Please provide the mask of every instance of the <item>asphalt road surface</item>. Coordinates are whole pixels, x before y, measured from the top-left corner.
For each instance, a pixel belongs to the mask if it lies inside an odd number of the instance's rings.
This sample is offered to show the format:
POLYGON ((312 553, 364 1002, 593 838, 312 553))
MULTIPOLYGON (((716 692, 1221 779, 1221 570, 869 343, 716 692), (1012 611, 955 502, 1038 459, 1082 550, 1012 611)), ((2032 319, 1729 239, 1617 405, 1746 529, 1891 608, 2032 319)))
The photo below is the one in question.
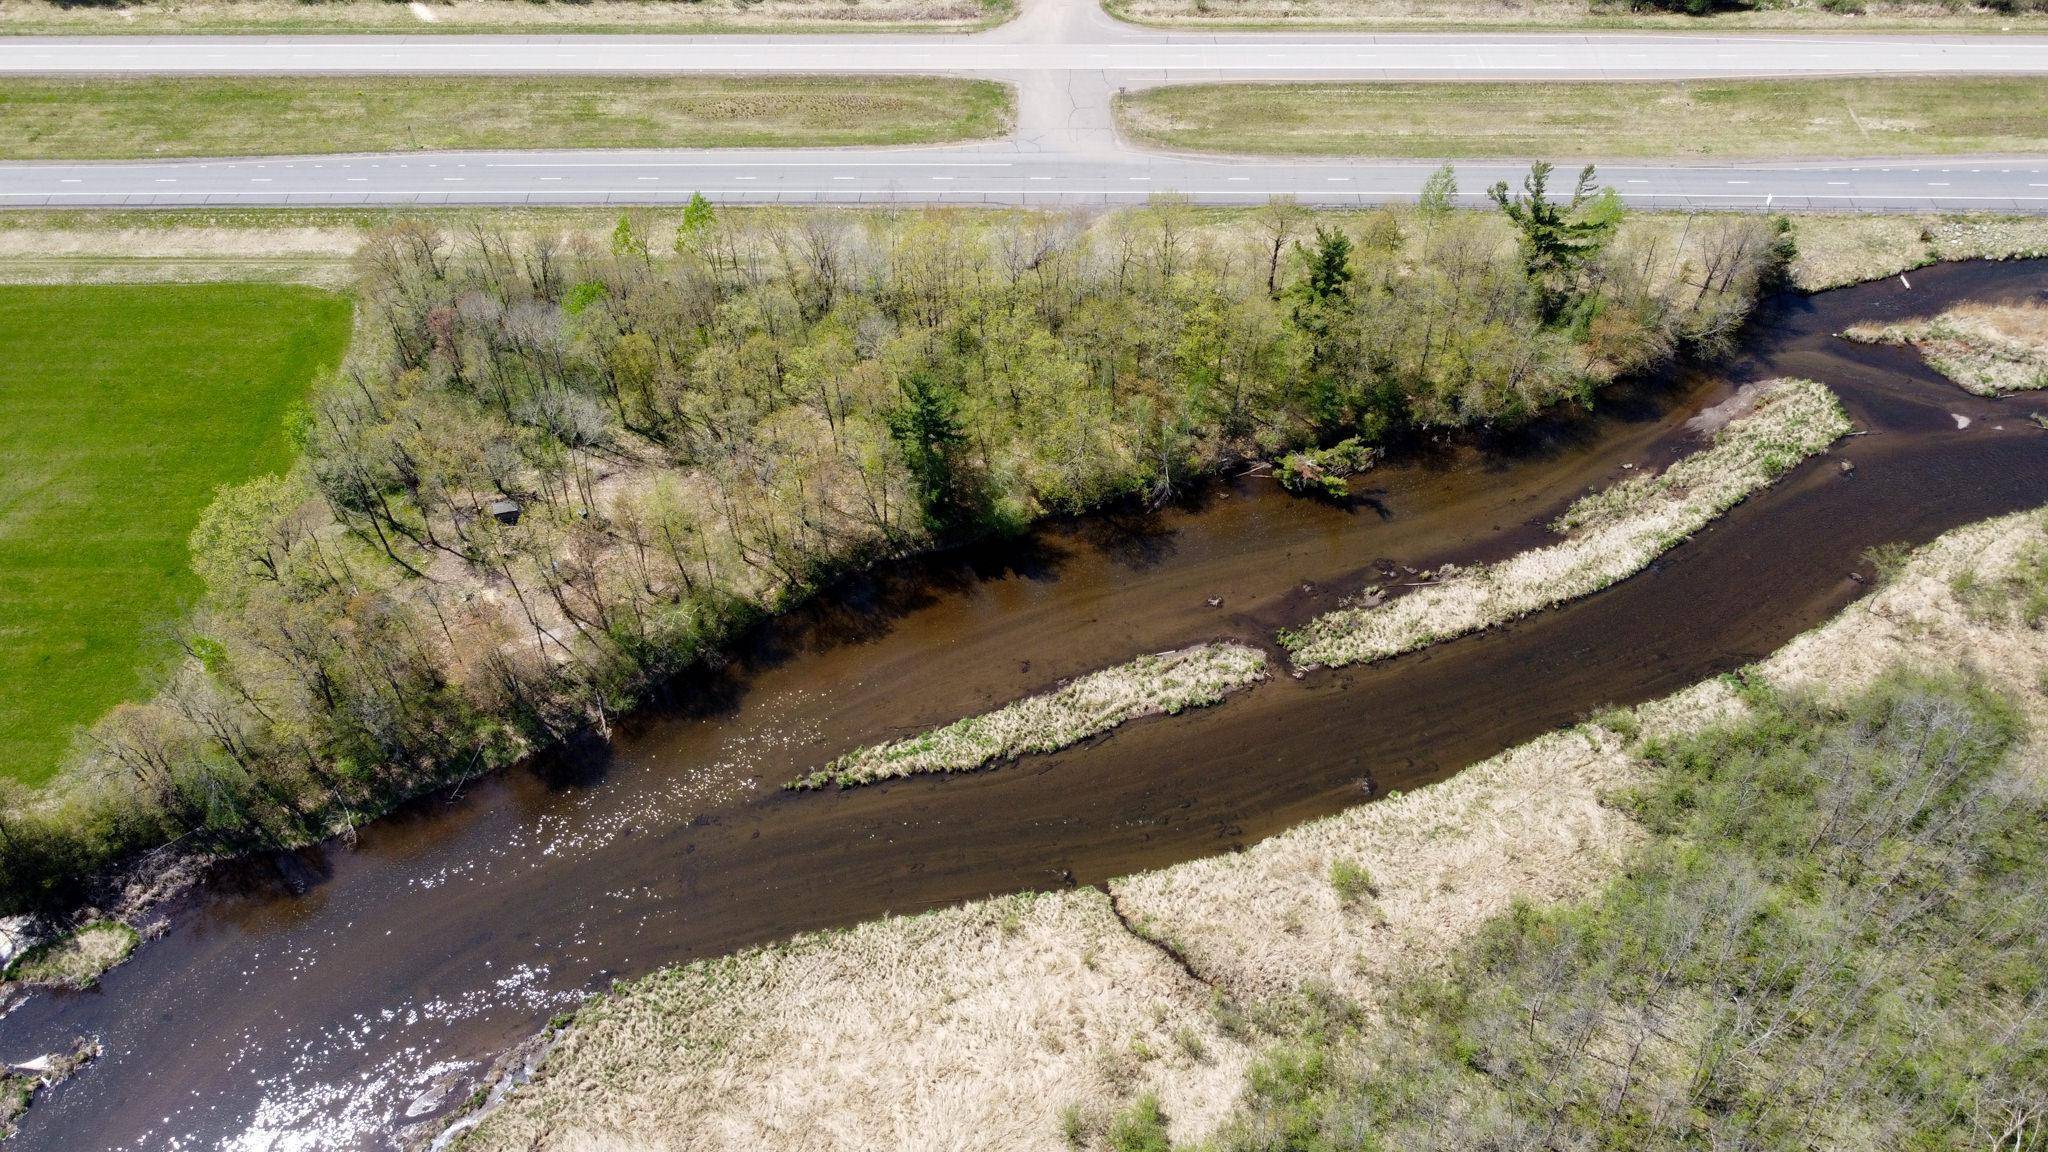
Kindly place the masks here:
MULTIPOLYGON (((1254 202, 1282 192, 1316 204, 1361 204, 1413 198, 1433 166, 1425 164, 1208 160, 1144 154, 1066 155, 994 145, 971 149, 834 150, 730 153, 638 152, 463 153, 328 157, 290 160, 122 162, 0 166, 0 202, 10 206, 621 204, 678 202, 698 192, 716 201, 758 203, 983 203, 1047 205, 1138 202, 1160 192, 1181 192, 1200 202, 1254 202)), ((1601 178, 1627 200, 1645 208, 2048 211, 2048 157, 1998 160, 1726 167, 1602 166, 1601 178)), ((1474 204, 1496 178, 1519 182, 1522 165, 1462 164, 1458 170, 1462 193, 1474 204)))

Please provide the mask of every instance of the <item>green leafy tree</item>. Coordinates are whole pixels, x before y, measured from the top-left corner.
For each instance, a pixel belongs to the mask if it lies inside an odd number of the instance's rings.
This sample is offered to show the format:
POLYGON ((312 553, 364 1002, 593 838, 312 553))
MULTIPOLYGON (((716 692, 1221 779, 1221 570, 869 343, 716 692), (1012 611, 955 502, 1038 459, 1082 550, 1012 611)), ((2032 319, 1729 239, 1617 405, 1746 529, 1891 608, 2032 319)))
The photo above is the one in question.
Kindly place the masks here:
POLYGON ((1612 238, 1623 216, 1622 205, 1611 189, 1598 189, 1595 166, 1587 165, 1579 175, 1569 200, 1561 203, 1549 198, 1547 186, 1553 166, 1539 161, 1524 180, 1522 195, 1511 197, 1506 181, 1496 182, 1488 194, 1518 229, 1524 272, 1537 293, 1540 316, 1546 324, 1555 323, 1568 314, 1580 296, 1583 271, 1612 238))
POLYGON ((1295 287, 1298 298, 1292 314, 1295 325, 1312 341, 1311 370, 1318 374, 1327 373, 1334 353, 1334 333, 1353 278, 1351 263, 1352 241, 1343 230, 1320 226, 1316 228, 1314 248, 1296 244, 1306 264, 1306 275, 1295 287))
POLYGON ((619 217, 611 238, 611 247, 614 255, 622 259, 633 258, 646 262, 649 257, 649 250, 645 240, 638 235, 629 216, 623 214, 619 217))
POLYGON ((1428 177, 1421 190, 1418 202, 1419 213, 1427 221, 1433 223, 1447 216, 1454 209, 1458 188, 1454 167, 1446 162, 1428 177))
POLYGON ((715 223, 715 212, 709 201, 700 193, 694 193, 686 206, 677 233, 675 248, 678 253, 689 251, 701 251, 715 223))
POLYGON ((968 453, 969 441, 960 412, 959 392, 926 370, 903 377, 900 401, 886 413, 887 426, 911 478, 928 530, 942 534, 971 524, 985 508, 986 500, 968 453))
POLYGON ((1304 290, 1309 299, 1318 303, 1326 303, 1342 295, 1352 280, 1353 274, 1350 262, 1352 244, 1348 235, 1340 229, 1318 226, 1316 230, 1316 244, 1313 250, 1305 250, 1308 260, 1308 274, 1304 282, 1304 290))
POLYGON ((205 510, 190 537, 192 566, 221 606, 239 607, 245 603, 252 588, 265 583, 282 586, 288 579, 292 549, 305 533, 294 514, 310 497, 302 482, 288 476, 270 475, 216 489, 214 502, 205 510))
MULTIPOLYGON (((1373 390, 1373 375, 1359 354, 1357 322, 1352 305, 1356 303, 1351 239, 1343 230, 1317 226, 1314 248, 1298 246, 1306 265, 1306 276, 1293 287, 1297 298, 1292 314, 1293 325, 1307 338, 1309 347, 1307 393, 1308 414, 1319 434, 1332 434, 1357 427, 1373 404, 1365 395, 1373 390)), ((1376 437, 1383 428, 1382 424, 1372 431, 1376 437)))

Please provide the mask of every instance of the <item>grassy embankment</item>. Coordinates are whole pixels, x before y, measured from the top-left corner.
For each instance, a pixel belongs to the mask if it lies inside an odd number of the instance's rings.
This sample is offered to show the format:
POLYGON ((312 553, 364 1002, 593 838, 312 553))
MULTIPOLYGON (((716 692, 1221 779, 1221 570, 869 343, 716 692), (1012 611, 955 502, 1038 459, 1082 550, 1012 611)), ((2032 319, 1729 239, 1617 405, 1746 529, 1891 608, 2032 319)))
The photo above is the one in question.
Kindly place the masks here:
POLYGON ((49 160, 173 156, 222 156, 515 148, 678 148, 889 145, 989 138, 1010 126, 1011 91, 997 82, 929 77, 626 77, 343 77, 11 78, 0 95, 0 158, 49 160))
POLYGON ((1978 395, 1996 396, 2014 392, 2048 389, 2048 307, 2031 302, 2015 304, 1958 306, 1929 319, 1885 325, 1856 325, 1842 335, 1865 342, 1907 345, 1918 349, 1931 366, 1965 389, 1978 395))
MULTIPOLYGON (((208 208, 144 213, 103 209, 23 210, 0 214, 0 281, 29 283, 172 282, 202 281, 285 282, 343 289, 353 282, 352 258, 366 235, 390 219, 387 211, 355 208, 208 208)), ((2048 218, 1986 214, 1894 215, 1799 214, 1790 218, 1799 251, 1789 270, 1791 286, 1808 292, 1886 276, 1944 259, 1995 259, 2048 255, 2048 218)), ((457 208, 417 209, 416 215, 452 231, 507 231, 567 235, 602 244, 617 226, 617 212, 591 208, 457 208)), ((1257 230, 1257 209, 1204 207, 1189 213, 1197 236, 1248 235, 1257 230)), ((1675 245, 1700 223, 1698 216, 1674 213, 1639 213, 1630 217, 1628 230, 1667 237, 1675 245)), ((649 210, 639 214, 651 233, 675 228, 678 210, 649 210)), ((1413 208, 1391 208, 1405 236, 1421 234, 1413 208)), ((1333 210, 1317 214, 1325 222, 1359 222, 1370 212, 1333 210)), ((779 210, 731 207, 720 210, 736 219, 779 210)))
POLYGON ((343 298, 307 288, 242 286, 0 287, 0 502, 0 719, 0 777, 33 785, 50 778, 62 761, 73 730, 150 687, 149 671, 169 654, 152 629, 175 622, 200 589, 188 563, 187 537, 218 486, 286 465, 292 452, 284 419, 317 372, 338 363, 350 332, 350 304, 343 298))
POLYGON ((738 1143, 809 1134, 809 1147, 1162 1148, 1172 1139, 1248 1149, 1322 1147, 1346 1124, 1382 1134, 1389 1147, 1411 1144, 1417 1107, 1442 1099, 1441 1124, 1564 1104, 1541 1115, 1567 1137, 1730 1114, 1710 1101, 1695 1108, 1683 1072, 1771 1126, 1801 1113, 1916 1135, 1919 1147, 1967 1146, 1968 1131, 2009 1103, 2040 1099, 2041 744, 2028 743, 2015 758, 2013 714, 1985 691, 2015 702, 2032 731, 2048 720, 2048 518, 2031 512, 1957 530, 1912 556, 1871 596, 1741 675, 1547 735, 1421 791, 1382 800, 1278 835, 1244 851, 1112 882, 1110 902, 1091 890, 990 901, 676 967, 594 999, 570 1024, 532 1082, 483 1119, 461 1147, 471 1152, 714 1130, 738 1143), (1219 1124, 1219 1110, 1249 1085, 1252 1115, 1219 1124), (1546 970, 1558 994, 1537 1004, 1528 976, 1546 970), (1902 660, 1919 670, 1904 689, 1880 687, 1902 660), (1724 953, 1711 945, 1739 927, 1747 946, 1724 953), (1902 930, 1860 933, 1873 910, 1902 930), (1714 1067, 1686 1063, 1695 1052, 1735 1053, 1714 1067), (1641 1052, 1631 1087, 1615 1053, 1641 1052), (1730 993, 1769 1012, 1730 1015, 1730 993), (1494 1029, 1499 1009, 1534 1023, 1494 1029), (1952 677, 1980 675, 1982 687, 1954 688, 1952 677))
POLYGON ((2048 26, 2048 13, 2030 0, 1994 4, 1935 3, 1916 0, 1704 0, 1690 5, 1681 0, 1442 0, 1104 0, 1109 14, 1130 22, 1157 26, 1257 29, 1488 30, 1581 28, 1735 32, 1764 30, 1869 32, 1912 31, 1961 33, 2037 32, 2048 26))
POLYGON ((1298 667, 1336 666, 1382 659, 1495 625, 1599 590, 1640 571, 1660 555, 1850 430, 1837 399, 1823 386, 1807 381, 1779 381, 1759 386, 1750 394, 1751 406, 1715 433, 1712 445, 1677 462, 1656 476, 1637 476, 1579 500, 1553 525, 1567 540, 1499 563, 1445 573, 1439 580, 1383 603, 1378 589, 1369 590, 1361 604, 1329 612, 1281 638, 1298 667))
POLYGON ((1555 156, 1598 158, 1670 157, 1740 159, 2023 153, 2048 151, 2048 77, 1845 77, 1816 79, 1528 84, 1443 82, 1399 83, 1206 84, 1155 88, 1119 97, 1118 112, 1124 130, 1146 143, 1180 150, 1262 154, 1448 158, 1555 156))
POLYGON ((388 0, 328 0, 317 4, 292 0, 130 0, 85 4, 51 0, 11 0, 0 7, 0 35, 96 35, 390 33, 408 34, 545 33, 649 33, 672 34, 969 31, 1002 23, 1017 10, 1011 0, 644 0, 430 0, 416 5, 388 0))
POLYGON ((2048 217, 2004 217, 1980 215, 1927 216, 1802 215, 1794 223, 1800 251, 1791 268, 1792 284, 1804 291, 1815 291, 1892 276, 1940 261, 1978 259, 1999 260, 2048 256, 2048 217))
POLYGON ((1112 729, 1129 720, 1216 704, 1230 693, 1266 678, 1267 661, 1264 652, 1241 644, 1216 643, 1139 657, 1130 662, 1077 678, 1055 690, 903 740, 864 747, 837 758, 823 768, 787 786, 808 790, 835 784, 845 787, 922 773, 969 771, 1026 754, 1056 751, 1112 729))

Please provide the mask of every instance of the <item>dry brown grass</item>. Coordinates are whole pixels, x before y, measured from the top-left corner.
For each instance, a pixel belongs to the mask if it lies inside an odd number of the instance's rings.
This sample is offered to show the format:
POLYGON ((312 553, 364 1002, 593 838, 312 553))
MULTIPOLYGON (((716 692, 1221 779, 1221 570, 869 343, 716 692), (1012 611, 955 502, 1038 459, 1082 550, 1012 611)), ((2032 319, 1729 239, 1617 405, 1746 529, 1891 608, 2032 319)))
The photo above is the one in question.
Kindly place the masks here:
POLYGON ((789 786, 795 788, 844 787, 921 773, 971 771, 1002 760, 1065 748, 1134 719, 1217 704, 1230 693, 1265 679, 1267 662, 1264 652, 1239 643, 1213 643, 1138 657, 1130 662, 1077 678, 1055 690, 903 740, 856 749, 789 786))
POLYGON ((2048 255, 2048 218, 1977 215, 1953 216, 1859 215, 1801 215, 1793 218, 1799 253, 1790 270, 1793 285, 1810 292, 1897 275, 1939 260, 2006 259, 2048 255))
MULTIPOLYGON (((1850 606, 1832 621, 1793 640, 1759 665, 1757 671, 1768 683, 1837 698, 1851 696, 1869 686, 1903 658, 1932 672, 1970 672, 2018 701, 2037 734, 2048 728, 2048 631, 2006 614, 1986 613, 1958 592, 1967 585, 1995 583, 2039 565, 2048 544, 2048 513, 2031 510, 1954 530, 1918 552, 1876 592, 1850 606)), ((2048 746, 2036 740, 2031 746, 2034 756, 2048 755, 2048 746)))
MULTIPOLYGON (((1113 889, 1127 914, 1176 947, 1203 977, 1249 1002, 1286 995, 1313 981, 1365 1004, 1402 974, 1426 970, 1514 900, 1557 901, 1591 892, 1640 834, 1631 822, 1601 806, 1601 793, 1634 781, 1638 767, 1627 740, 1595 725, 1542 736, 1413 794, 1398 795, 1289 831, 1238 854, 1201 860, 1114 882, 1113 889), (1365 868, 1377 891, 1348 899, 1332 881, 1333 865, 1365 868)), ((1726 690, 1710 685, 1636 713, 1645 726, 1668 727, 1718 711, 1726 690)))
POLYGON ((5 975, 10 982, 77 989, 92 987, 103 973, 125 960, 137 944, 139 938, 135 930, 117 921, 103 920, 88 924, 71 934, 31 949, 13 963, 5 975))
POLYGON ((1850 338, 1875 343, 1903 344, 1917 348, 1930 365, 1964 389, 1985 396, 2048 388, 2048 307, 2030 302, 2019 304, 1962 304, 1931 319, 1886 325, 1855 325, 1842 334, 1850 338))
POLYGON ((1102 1117, 1136 1094, 1155 1091, 1180 1134, 1202 1132, 1228 1109, 1243 1073, 1248 1050, 1217 1031, 1209 1009, 1209 990, 1122 927, 1102 892, 1086 889, 1050 895, 1023 895, 797 939, 784 945, 669 969, 588 1004, 532 1082, 517 1090, 460 1145, 466 1149, 784 1149, 919 1152, 1063 1148, 1062 1112, 1102 1117))
MULTIPOLYGON (((1717 680, 1565 732, 1548 734, 1411 795, 1397 796, 1292 830, 1236 855, 1194 862, 1115 882, 1111 887, 1128 916, 1175 945, 1204 977, 1248 1000, 1287 994, 1314 980, 1370 1005, 1394 977, 1427 969, 1513 900, 1562 900, 1592 892, 1640 833, 1631 822, 1601 806, 1601 794, 1637 778, 1641 741, 1679 734, 1743 714, 1745 707, 1729 685, 1717 680), (1370 899, 1345 901, 1329 879, 1338 861, 1365 867, 1379 890, 1370 899)), ((1974 608, 1956 593, 1963 578, 1989 583, 2037 566, 2048 549, 2048 516, 2031 511, 1956 530, 1915 554, 1886 586, 1767 659, 1754 672, 1771 685, 1844 699, 1872 685, 1903 659, 1930 672, 1975 672, 2020 702, 2038 730, 2048 722, 2048 630, 1974 608)))
POLYGON ((340 289, 354 282, 349 261, 361 242, 363 232, 351 225, 284 225, 260 228, 226 227, 203 223, 166 228, 161 221, 129 215, 125 224, 34 226, 34 221, 0 222, 0 283, 285 282, 340 289))

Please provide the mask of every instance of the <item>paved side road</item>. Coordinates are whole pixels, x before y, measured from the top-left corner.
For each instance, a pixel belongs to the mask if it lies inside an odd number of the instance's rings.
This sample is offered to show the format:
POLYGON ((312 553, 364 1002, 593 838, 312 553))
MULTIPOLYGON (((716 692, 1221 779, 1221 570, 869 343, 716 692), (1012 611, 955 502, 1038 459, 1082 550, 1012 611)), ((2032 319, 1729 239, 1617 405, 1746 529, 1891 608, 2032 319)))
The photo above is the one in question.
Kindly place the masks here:
MULTIPOLYGON (((290 160, 125 162, 0 166, 0 205, 19 207, 252 205, 623 204, 679 202, 699 192, 716 201, 747 203, 834 203, 919 202, 1017 204, 1130 203, 1169 191, 1203 202, 1250 203, 1283 193, 1314 203, 1340 205, 1413 199, 1432 164, 1234 161, 1143 155, 1100 157, 1018 152, 997 144, 983 148, 714 153, 628 152, 469 153, 334 157, 290 160)), ((1601 167, 1603 181, 1641 208, 2008 211, 2048 212, 2048 158, 1990 158, 1925 162, 1688 167, 1633 164, 1601 167)), ((1476 204, 1495 179, 1519 184, 1525 165, 1464 164, 1457 169, 1463 197, 1476 204)))

